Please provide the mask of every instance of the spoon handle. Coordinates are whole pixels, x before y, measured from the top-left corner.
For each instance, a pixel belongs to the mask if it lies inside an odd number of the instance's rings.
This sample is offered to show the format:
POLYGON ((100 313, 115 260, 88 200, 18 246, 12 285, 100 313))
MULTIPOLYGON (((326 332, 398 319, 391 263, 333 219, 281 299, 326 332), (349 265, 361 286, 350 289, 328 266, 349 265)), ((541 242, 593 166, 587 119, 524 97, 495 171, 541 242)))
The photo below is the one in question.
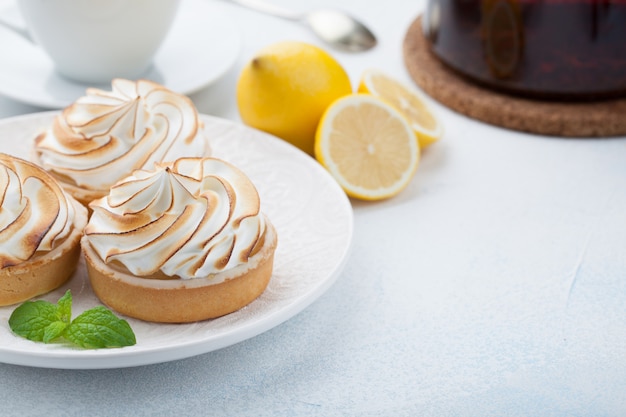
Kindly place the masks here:
POLYGON ((304 19, 304 15, 266 2, 262 0, 226 0, 244 7, 268 14, 281 18, 290 20, 297 21, 304 19))
POLYGON ((12 31, 26 40, 32 43, 35 43, 31 36, 30 35, 27 29, 19 26, 11 22, 1 19, 0 20, 0 26, 1 26, 12 31))

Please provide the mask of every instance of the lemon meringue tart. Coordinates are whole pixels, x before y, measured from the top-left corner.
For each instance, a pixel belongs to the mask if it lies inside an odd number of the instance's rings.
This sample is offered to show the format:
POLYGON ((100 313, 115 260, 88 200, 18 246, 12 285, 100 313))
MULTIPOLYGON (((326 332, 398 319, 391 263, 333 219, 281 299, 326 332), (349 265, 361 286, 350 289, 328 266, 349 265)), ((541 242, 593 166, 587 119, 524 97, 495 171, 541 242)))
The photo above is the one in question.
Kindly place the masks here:
POLYGON ((224 160, 209 158, 182 158, 170 163, 157 163, 152 170, 138 170, 112 187, 108 195, 91 203, 92 214, 82 239, 82 248, 94 293, 106 305, 122 314, 147 321, 175 323, 194 322, 226 315, 249 304, 265 291, 272 275, 274 255, 277 244, 277 234, 270 220, 261 212, 259 195, 253 183, 242 171, 224 160))
POLYGON ((0 305, 4 306, 18 303, 48 292, 62 285, 71 277, 76 268, 80 254, 80 241, 83 229, 87 222, 87 209, 69 196, 49 174, 39 167, 27 161, 0 152, 0 305))
POLYGON ((110 186, 138 169, 150 169, 155 162, 172 161, 180 157, 202 157, 210 155, 210 146, 196 108, 188 97, 174 92, 156 83, 145 80, 133 81, 115 78, 112 82, 112 91, 106 91, 95 88, 88 88, 85 95, 64 109, 47 129, 36 137, 34 148, 36 162, 52 174, 71 195, 84 204, 108 194, 110 186))

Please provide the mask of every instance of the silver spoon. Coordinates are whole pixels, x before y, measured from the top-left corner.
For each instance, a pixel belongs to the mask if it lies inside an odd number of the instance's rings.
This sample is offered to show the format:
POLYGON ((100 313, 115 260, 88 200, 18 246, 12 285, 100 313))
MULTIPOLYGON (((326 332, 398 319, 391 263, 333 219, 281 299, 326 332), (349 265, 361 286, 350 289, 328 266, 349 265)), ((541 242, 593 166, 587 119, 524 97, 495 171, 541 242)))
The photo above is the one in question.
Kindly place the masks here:
POLYGON ((12 31, 31 43, 35 43, 26 29, 18 26, 8 21, 1 19, 0 20, 0 26, 2 26, 12 31))
POLYGON ((284 9, 261 0, 226 0, 238 5, 264 13, 288 20, 299 22, 308 25, 319 38, 331 45, 341 50, 353 52, 365 51, 375 46, 377 41, 374 35, 366 26, 347 14, 337 10, 329 9, 320 9, 311 11, 307 13, 299 13, 284 9))

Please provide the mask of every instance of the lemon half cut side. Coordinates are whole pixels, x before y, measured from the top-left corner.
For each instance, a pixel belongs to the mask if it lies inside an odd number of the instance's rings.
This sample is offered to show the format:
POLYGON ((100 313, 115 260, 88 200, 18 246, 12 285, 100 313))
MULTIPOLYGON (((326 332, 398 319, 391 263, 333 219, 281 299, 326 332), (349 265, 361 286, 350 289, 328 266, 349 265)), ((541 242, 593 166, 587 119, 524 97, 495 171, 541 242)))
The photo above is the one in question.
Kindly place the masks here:
POLYGON ((407 186, 416 172, 420 157, 420 149, 413 130, 403 115, 392 106, 377 98, 366 94, 353 94, 338 99, 329 107, 323 115, 316 133, 315 148, 316 159, 327 169, 349 196, 366 200, 378 200, 391 197, 397 194, 407 186))
POLYGON ((387 75, 381 71, 373 69, 364 71, 358 87, 358 92, 370 94, 383 99, 400 111, 409 121, 417 137, 421 148, 424 148, 439 140, 443 134, 443 130, 442 125, 428 104, 426 98, 419 91, 404 84, 387 75))

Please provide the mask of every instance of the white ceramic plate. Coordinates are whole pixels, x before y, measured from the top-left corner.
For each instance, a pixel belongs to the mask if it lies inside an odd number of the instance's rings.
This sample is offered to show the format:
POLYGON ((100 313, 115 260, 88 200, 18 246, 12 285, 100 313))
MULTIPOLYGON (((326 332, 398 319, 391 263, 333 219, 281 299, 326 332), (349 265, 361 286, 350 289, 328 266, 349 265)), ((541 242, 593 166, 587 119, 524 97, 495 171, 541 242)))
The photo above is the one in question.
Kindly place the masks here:
MULTIPOLYGON (((270 217, 278 232, 279 242, 275 258, 274 274, 266 291, 254 302, 243 309, 218 319, 183 325, 155 324, 132 319, 127 319, 137 336, 137 344, 131 347, 95 350, 80 350, 61 345, 37 343, 16 336, 10 331, 8 320, 15 306, 0 308, 0 362, 38 367, 79 369, 127 367, 175 360, 207 352, 231 345, 262 333, 292 317, 310 304, 329 288, 341 271, 351 245, 353 226, 353 214, 350 202, 334 180, 312 158, 280 139, 232 122, 208 116, 202 116, 211 139, 214 156, 228 160, 245 171, 257 186, 262 202, 262 210, 270 217)), ((56 112, 45 112, 0 121, 0 151, 27 158, 35 133, 50 124, 56 112)), ((74 298, 73 317, 86 309, 100 304, 92 291, 81 259, 78 271, 66 285, 41 298, 54 302, 69 288, 74 298)))
MULTIPOLYGON (((155 58, 154 66, 141 78, 150 79, 182 94, 188 95, 209 85, 226 73, 235 63, 242 47, 241 36, 232 20, 222 12, 212 0, 183 0, 178 15, 170 33, 155 58)), ((61 108, 70 104, 85 93, 87 85, 71 81, 58 75, 54 70, 53 63, 44 52, 31 43, 0 24, 0 93, 18 101, 46 108, 61 108)), ((0 9, 0 18, 17 25, 24 25, 14 4, 0 9)), ((110 85, 96 86, 109 90, 110 85)))

